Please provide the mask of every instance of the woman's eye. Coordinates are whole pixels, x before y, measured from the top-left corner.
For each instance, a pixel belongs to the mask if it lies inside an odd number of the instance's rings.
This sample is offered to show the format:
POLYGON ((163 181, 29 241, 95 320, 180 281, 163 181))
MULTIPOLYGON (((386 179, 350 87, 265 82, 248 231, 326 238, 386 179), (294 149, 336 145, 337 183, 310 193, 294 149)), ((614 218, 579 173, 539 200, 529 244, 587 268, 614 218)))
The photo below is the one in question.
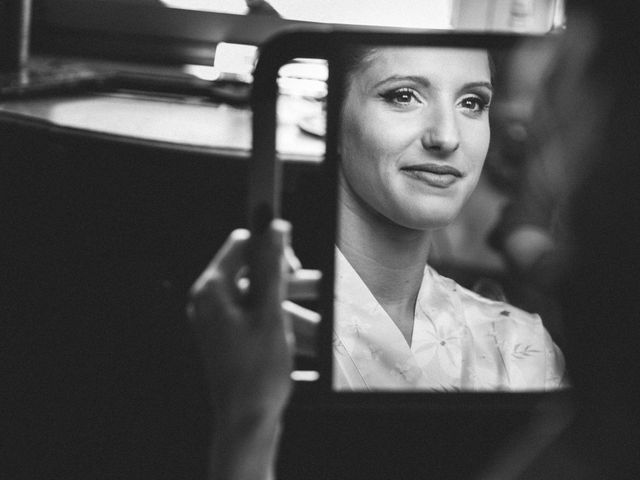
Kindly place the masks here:
POLYGON ((402 106, 409 105, 415 101, 419 101, 414 91, 410 89, 404 88, 400 89, 392 90, 381 94, 382 98, 389 103, 402 106))
POLYGON ((489 108, 489 102, 479 97, 472 96, 474 97, 466 97, 461 100, 460 104, 462 108, 469 110, 474 113, 479 113, 489 108))

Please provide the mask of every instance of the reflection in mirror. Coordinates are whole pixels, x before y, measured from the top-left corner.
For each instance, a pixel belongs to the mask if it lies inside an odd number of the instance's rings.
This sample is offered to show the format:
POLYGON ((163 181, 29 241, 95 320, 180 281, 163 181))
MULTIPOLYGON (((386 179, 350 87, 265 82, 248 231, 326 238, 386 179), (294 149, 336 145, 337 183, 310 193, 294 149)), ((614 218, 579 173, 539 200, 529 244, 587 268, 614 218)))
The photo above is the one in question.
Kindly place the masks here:
POLYGON ((291 157, 295 152, 295 157, 299 160, 305 159, 311 163, 321 161, 325 152, 324 143, 324 137, 326 120, 325 115, 328 70, 325 60, 306 58, 299 58, 281 67, 278 74, 278 94, 277 115, 278 120, 277 133, 277 150, 282 158, 291 157), (296 142, 288 142, 287 138, 296 138, 296 142))
MULTIPOLYGON (((555 206, 535 203, 545 180, 523 177, 540 160, 523 149, 531 107, 518 110, 518 106, 529 105, 537 83, 507 86, 505 53, 470 48, 353 46, 345 49, 345 82, 340 116, 338 201, 333 356, 333 388, 339 391, 540 391, 561 388, 566 384, 563 356, 559 347, 558 326, 552 293, 541 289, 523 271, 513 270, 506 248, 510 234, 535 225, 538 239, 549 239, 555 206), (505 118, 491 118, 497 129, 490 130, 490 110, 505 118), (519 110, 517 122, 503 120, 519 110)), ((530 58, 532 72, 542 72, 547 60, 542 49, 539 55, 530 58)))
POLYGON ((333 256, 333 238, 332 234, 318 235, 327 229, 321 225, 334 223, 331 190, 327 184, 329 180, 325 174, 325 138, 327 83, 328 68, 325 60, 306 58, 298 58, 280 68, 277 81, 278 85, 276 142, 277 158, 282 168, 281 215, 293 225, 291 237, 292 249, 286 253, 293 280, 289 282, 288 299, 283 306, 291 321, 296 339, 295 369, 291 377, 298 381, 314 381, 318 379, 317 332, 323 307, 318 303, 317 286, 323 273, 323 266, 331 263, 333 256))

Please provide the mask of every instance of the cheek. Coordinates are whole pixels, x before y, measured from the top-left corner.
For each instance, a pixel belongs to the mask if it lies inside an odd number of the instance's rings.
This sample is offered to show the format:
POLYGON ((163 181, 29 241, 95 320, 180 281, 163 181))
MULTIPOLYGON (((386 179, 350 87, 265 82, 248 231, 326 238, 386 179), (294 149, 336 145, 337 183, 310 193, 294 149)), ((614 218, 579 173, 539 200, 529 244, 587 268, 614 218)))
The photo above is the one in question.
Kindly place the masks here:
POLYGON ((481 171, 488 152, 490 140, 490 130, 488 122, 484 124, 468 128, 465 137, 465 143, 464 148, 468 163, 469 171, 474 173, 475 177, 479 177, 481 171))
POLYGON ((376 172, 388 174, 394 167, 395 162, 413 141, 411 130, 415 128, 415 122, 400 122, 392 116, 387 114, 382 114, 374 108, 362 108, 357 115, 346 114, 343 118, 343 129, 341 142, 343 159, 355 163, 354 167, 368 170, 363 174, 371 176, 376 172))
POLYGON ((341 153, 345 171, 349 176, 351 181, 371 183, 377 172, 384 168, 384 159, 387 149, 387 138, 383 133, 376 121, 371 121, 372 116, 367 111, 360 111, 356 114, 346 113, 343 118, 341 144, 341 153))

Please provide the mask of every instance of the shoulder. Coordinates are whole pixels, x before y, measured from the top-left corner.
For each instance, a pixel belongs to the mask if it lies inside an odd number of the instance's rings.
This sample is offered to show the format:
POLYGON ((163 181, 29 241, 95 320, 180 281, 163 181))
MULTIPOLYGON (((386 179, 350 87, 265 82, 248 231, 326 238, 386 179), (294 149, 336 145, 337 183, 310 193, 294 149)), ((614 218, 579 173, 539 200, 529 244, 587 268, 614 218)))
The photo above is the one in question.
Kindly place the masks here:
POLYGON ((562 354, 553 341, 546 330, 539 315, 527 312, 510 304, 485 298, 447 278, 440 275, 431 270, 431 274, 441 290, 446 291, 451 302, 457 304, 458 311, 464 322, 471 340, 468 355, 473 378, 477 389, 485 388, 495 390, 532 390, 555 388, 563 385, 564 371, 564 360, 562 354))
POLYGON ((540 322, 540 316, 534 313, 530 313, 523 310, 508 303, 490 299, 482 296, 464 287, 455 281, 441 275, 429 266, 429 272, 442 289, 446 290, 448 294, 454 296, 461 304, 465 311, 471 310, 478 314, 489 316, 494 319, 511 319, 515 321, 529 323, 536 323, 540 322))
POLYGON ((488 299, 462 286, 453 280, 440 275, 431 268, 431 273, 439 284, 454 300, 462 310, 469 328, 491 324, 493 329, 501 330, 505 329, 521 330, 525 333, 541 335, 544 330, 541 318, 538 314, 529 312, 505 302, 488 299))
POLYGON ((458 285, 458 289, 464 309, 472 309, 497 320, 536 325, 541 324, 541 317, 536 313, 531 313, 508 303, 503 301, 498 301, 486 298, 470 290, 458 285))

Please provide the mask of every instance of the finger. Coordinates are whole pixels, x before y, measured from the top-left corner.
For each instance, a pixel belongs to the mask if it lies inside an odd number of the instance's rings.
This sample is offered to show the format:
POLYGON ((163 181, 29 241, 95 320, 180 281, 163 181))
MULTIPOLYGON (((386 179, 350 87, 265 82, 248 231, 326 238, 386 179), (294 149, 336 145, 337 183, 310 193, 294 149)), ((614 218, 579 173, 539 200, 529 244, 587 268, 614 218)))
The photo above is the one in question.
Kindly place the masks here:
POLYGON ((232 275, 236 275, 239 270, 247 265, 246 253, 246 249, 250 241, 251 233, 245 229, 235 229, 229 236, 223 245, 214 257, 209 266, 218 268, 226 274, 232 275))
POLYGON ((227 311, 233 308, 237 301, 238 290, 236 284, 237 273, 246 265, 246 251, 250 236, 247 230, 239 229, 233 231, 210 263, 193 285, 190 292, 191 300, 189 307, 189 316, 191 317, 199 311, 208 311, 223 308, 227 311))
POLYGON ((234 278, 236 274, 246 263, 245 252, 250 236, 248 230, 242 229, 238 229, 233 231, 197 280, 192 287, 192 292, 201 290, 203 287, 212 276, 216 276, 222 273, 229 276, 230 278, 234 278))
POLYGON ((295 303, 285 299, 282 303, 283 310, 298 320, 306 324, 313 325, 317 326, 321 320, 320 314, 316 312, 301 306, 295 303))
POLYGON ((287 283, 287 298, 294 300, 313 300, 318 298, 320 293, 320 283, 322 279, 322 272, 318 270, 304 269, 300 269, 290 274, 287 283))
POLYGON ((282 307, 288 316, 294 333, 296 350, 297 354, 309 357, 315 357, 317 349, 317 332, 321 317, 318 313, 305 308, 292 302, 286 300, 282 303, 282 307))
POLYGON ((302 269, 302 264, 298 258, 295 254, 293 248, 288 243, 285 247, 284 254, 285 260, 289 267, 290 271, 295 272, 302 269))

